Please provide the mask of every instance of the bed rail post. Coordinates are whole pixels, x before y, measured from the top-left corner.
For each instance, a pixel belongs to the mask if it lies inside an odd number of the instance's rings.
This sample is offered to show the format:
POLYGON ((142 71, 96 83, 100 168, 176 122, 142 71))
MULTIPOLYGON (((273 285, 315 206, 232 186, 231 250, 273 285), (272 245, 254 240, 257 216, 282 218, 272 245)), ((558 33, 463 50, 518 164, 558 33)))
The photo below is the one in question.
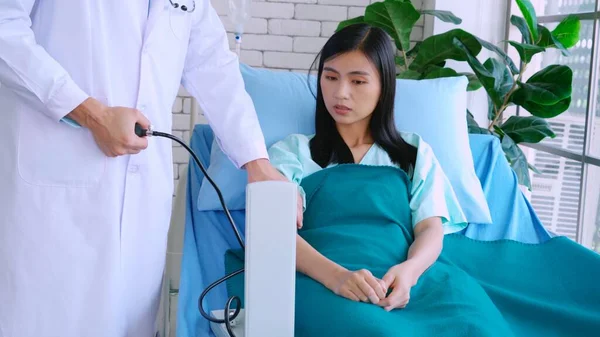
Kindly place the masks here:
POLYGON ((296 185, 290 182, 268 181, 248 184, 247 189, 246 211, 245 250, 245 329, 244 337, 294 337, 296 255, 296 226, 297 200, 298 190, 296 185))

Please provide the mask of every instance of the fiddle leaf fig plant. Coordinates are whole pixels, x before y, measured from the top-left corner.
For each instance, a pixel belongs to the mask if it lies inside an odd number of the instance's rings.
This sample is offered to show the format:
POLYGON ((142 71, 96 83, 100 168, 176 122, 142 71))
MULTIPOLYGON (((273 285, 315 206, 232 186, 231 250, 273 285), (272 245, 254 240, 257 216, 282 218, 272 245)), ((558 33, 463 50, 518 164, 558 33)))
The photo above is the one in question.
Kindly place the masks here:
POLYGON ((337 30, 354 23, 365 23, 384 29, 394 41, 397 49, 397 78, 419 80, 459 76, 465 76, 470 80, 466 90, 471 91, 484 89, 488 97, 487 125, 480 127, 470 111, 465 111, 469 132, 475 134, 486 134, 498 137, 506 158, 517 176, 520 184, 531 190, 530 170, 539 173, 527 160, 518 143, 537 143, 548 137, 552 138, 556 136, 547 120, 565 112, 571 104, 573 72, 567 65, 551 64, 525 79, 525 71, 534 58, 550 49, 556 49, 566 56, 570 55, 569 50, 579 42, 580 22, 576 16, 567 16, 552 30, 538 23, 534 8, 529 0, 515 0, 522 16, 511 15, 510 22, 522 33, 521 41, 508 41, 507 48, 514 48, 520 57, 517 61, 508 56, 504 49, 460 28, 455 28, 443 33, 430 36, 419 42, 411 43, 410 38, 414 26, 423 15, 430 15, 439 20, 457 25, 461 24, 462 20, 449 11, 416 9, 410 0, 385 0, 367 6, 363 15, 343 21, 338 25, 337 30), (520 106, 533 116, 512 116, 504 119, 504 111, 511 106, 520 106), (449 60, 465 62, 470 66, 472 72, 458 72, 445 64, 449 60), (481 62, 477 57, 484 48, 495 55, 481 62))

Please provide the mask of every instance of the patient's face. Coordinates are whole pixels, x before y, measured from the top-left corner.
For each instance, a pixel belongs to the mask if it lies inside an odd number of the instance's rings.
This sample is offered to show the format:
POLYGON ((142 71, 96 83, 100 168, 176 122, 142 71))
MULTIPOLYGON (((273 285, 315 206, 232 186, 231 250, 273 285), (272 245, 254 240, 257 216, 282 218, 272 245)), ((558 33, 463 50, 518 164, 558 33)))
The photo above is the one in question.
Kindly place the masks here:
POLYGON ((353 51, 338 56, 325 62, 320 82, 324 102, 328 111, 338 124, 351 124, 364 122, 368 122, 378 102, 381 91, 380 75, 375 67, 363 53, 358 51, 353 51))

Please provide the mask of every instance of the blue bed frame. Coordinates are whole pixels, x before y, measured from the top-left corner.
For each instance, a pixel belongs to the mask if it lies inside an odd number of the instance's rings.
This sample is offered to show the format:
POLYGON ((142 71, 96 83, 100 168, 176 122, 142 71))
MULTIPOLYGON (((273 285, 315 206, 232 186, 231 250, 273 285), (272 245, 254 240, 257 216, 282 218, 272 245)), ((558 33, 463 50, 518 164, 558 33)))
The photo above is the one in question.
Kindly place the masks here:
MULTIPOLYGON (((227 249, 239 247, 225 215, 219 211, 197 211, 197 200, 203 177, 202 171, 195 165, 190 165, 188 172, 188 184, 186 190, 186 215, 177 318, 177 337, 201 337, 214 336, 207 321, 198 312, 198 300, 201 293, 209 284, 224 276, 224 254, 227 249)), ((477 175, 481 183, 491 211, 493 225, 470 224, 463 234, 476 240, 513 240, 528 243, 542 243, 553 236, 545 229, 528 201, 521 192, 517 183, 517 177, 506 161, 498 139, 491 135, 469 135, 469 139, 477 175)), ((209 125, 196 125, 191 140, 191 146, 206 168, 209 164, 211 147, 214 135, 209 125)), ((204 306, 205 310, 223 309, 227 296, 225 284, 212 290, 205 300, 204 306)), ((245 215, 243 211, 232 211, 231 215, 244 236, 245 215)))

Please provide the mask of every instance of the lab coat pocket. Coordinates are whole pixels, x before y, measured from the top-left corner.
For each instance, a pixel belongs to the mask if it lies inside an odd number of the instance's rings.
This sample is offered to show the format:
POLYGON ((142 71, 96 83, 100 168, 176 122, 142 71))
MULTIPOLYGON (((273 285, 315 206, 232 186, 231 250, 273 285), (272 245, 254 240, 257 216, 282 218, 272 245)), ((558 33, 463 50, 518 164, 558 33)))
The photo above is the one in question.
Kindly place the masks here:
POLYGON ((177 40, 186 40, 189 36, 191 28, 191 20, 193 14, 179 10, 170 9, 168 15, 168 28, 173 35, 177 40))
POLYGON ((24 107, 20 113, 18 155, 18 168, 21 179, 33 185, 65 187, 87 187, 99 185, 106 169, 107 158, 98 147, 90 131, 84 128, 76 128, 63 123, 59 123, 51 120, 41 112, 24 107))

